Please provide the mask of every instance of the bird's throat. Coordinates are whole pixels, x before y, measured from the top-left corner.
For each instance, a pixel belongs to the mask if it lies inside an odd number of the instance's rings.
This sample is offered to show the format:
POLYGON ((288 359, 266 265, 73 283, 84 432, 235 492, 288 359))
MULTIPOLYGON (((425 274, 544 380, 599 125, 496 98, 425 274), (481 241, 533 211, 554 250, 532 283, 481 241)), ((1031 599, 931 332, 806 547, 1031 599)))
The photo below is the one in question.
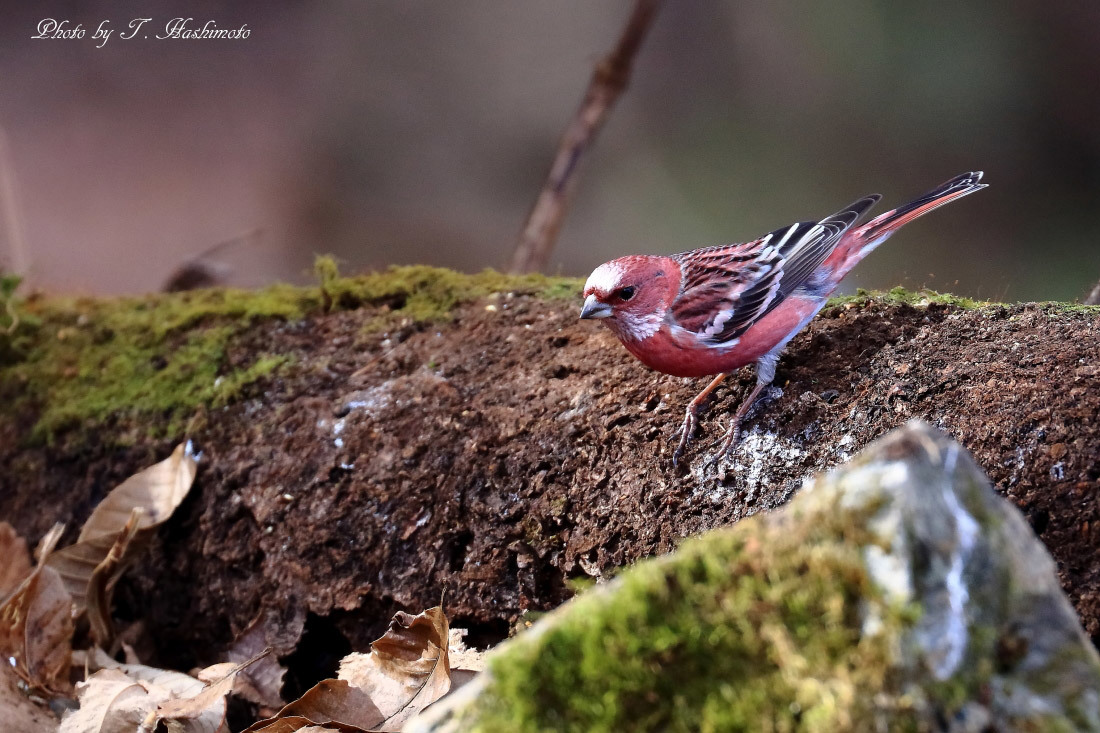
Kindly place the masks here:
POLYGON ((663 313, 643 314, 639 315, 628 313, 618 313, 615 318, 605 320, 607 324, 623 342, 628 340, 636 342, 644 341, 657 333, 660 329, 663 318, 663 313))

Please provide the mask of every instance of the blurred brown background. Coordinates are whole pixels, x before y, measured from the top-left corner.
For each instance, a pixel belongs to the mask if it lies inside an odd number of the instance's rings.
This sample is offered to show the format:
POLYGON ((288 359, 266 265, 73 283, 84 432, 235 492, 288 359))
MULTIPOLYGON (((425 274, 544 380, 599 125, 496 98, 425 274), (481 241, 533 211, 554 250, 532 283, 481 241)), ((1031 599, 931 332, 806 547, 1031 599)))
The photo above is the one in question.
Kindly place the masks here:
MULTIPOLYGON (((420 261, 471 270, 507 265, 519 230, 597 59, 611 47, 630 9, 630 2, 463 0, 314 3, 21 3, 0 5, 0 186, 9 189, 0 213, 0 265, 27 271, 35 288, 113 294, 157 289, 178 265, 218 242, 245 237, 218 253, 237 285, 304 279, 314 253, 334 252, 349 270, 420 261), (155 40, 168 21, 182 14, 226 28, 249 25, 248 40, 155 40), (47 16, 82 23, 88 33, 82 40, 32 40, 38 21, 47 16), (146 39, 116 37, 134 17, 151 17, 146 39), (105 18, 116 32, 102 49, 89 36, 105 18)), ((1100 275, 1100 3, 1027 0, 944 2, 749 3, 667 0, 637 61, 634 78, 588 160, 550 269, 581 276, 605 259, 632 252, 668 252, 753 237, 795 220, 823 216, 862 194, 879 190, 891 206, 965 170, 984 169, 991 187, 908 228, 856 270, 846 287, 928 286, 988 299, 1072 299, 1082 296, 1100 275)))

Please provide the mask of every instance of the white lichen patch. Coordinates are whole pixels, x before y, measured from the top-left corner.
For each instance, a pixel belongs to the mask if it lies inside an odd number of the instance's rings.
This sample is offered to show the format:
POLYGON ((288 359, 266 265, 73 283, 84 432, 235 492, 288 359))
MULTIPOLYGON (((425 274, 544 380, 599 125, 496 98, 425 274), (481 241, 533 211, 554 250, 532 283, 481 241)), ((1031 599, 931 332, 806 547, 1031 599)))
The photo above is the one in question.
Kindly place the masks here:
POLYGON ((789 467, 800 461, 804 451, 792 441, 782 439, 773 432, 762 432, 758 428, 743 439, 736 452, 736 461, 741 469, 745 471, 744 478, 745 486, 749 488, 759 488, 763 480, 770 477, 765 476, 765 470, 780 466, 789 467))
POLYGON ((872 579, 889 601, 900 604, 908 603, 914 594, 908 559, 905 550, 905 534, 899 534, 895 539, 895 543, 887 550, 875 545, 868 545, 864 551, 864 559, 867 570, 872 579))
POLYGON ((347 396, 343 406, 349 412, 360 410, 373 416, 391 405, 393 401, 391 382, 389 381, 368 389, 359 391, 347 396))
POLYGON ((962 659, 969 640, 969 626, 966 609, 969 598, 969 592, 963 577, 965 566, 975 545, 981 528, 979 524, 960 504, 952 483, 957 463, 959 447, 953 442, 948 448, 944 463, 944 483, 941 490, 944 501, 951 513, 956 535, 956 550, 951 554, 950 565, 944 581, 948 600, 948 613, 939 632, 940 640, 938 645, 942 651, 942 656, 935 665, 933 672, 939 680, 945 679, 954 673, 962 659))
MULTIPOLYGON (((788 474, 791 467, 800 464, 805 451, 798 443, 780 436, 773 432, 754 427, 751 433, 744 435, 728 460, 732 463, 732 471, 739 479, 727 488, 713 489, 709 498, 713 502, 725 500, 725 496, 734 493, 741 495, 766 487, 780 475, 788 474), (721 495, 720 499, 715 492, 721 495)), ((709 455, 695 462, 693 469, 697 487, 695 495, 699 497, 704 487, 712 484, 714 480, 706 475, 711 465, 709 455)))
MULTIPOLYGON (((908 469, 903 461, 892 461, 887 463, 873 463, 849 468, 841 477, 839 504, 841 509, 848 511, 862 509, 871 501, 880 501, 884 496, 883 488, 897 488, 908 476, 908 469)), ((872 522, 872 527, 880 537, 887 538, 892 536, 896 528, 887 526, 881 527, 875 522, 881 522, 890 516, 888 512, 880 512, 872 522)))
POLYGON ((203 451, 196 451, 192 440, 188 439, 185 446, 185 454, 197 463, 202 461, 203 456, 203 451))
POLYGON ((854 439, 851 433, 846 433, 835 443, 835 452, 839 462, 846 462, 850 459, 851 455, 847 448, 853 444, 854 439))

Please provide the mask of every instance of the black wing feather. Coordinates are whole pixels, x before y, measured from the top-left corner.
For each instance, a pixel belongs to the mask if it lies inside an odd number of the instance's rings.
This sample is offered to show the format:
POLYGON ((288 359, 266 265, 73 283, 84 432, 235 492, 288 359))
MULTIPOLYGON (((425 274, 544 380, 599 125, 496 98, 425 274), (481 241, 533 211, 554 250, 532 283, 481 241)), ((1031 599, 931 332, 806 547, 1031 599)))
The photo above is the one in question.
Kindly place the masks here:
MULTIPOLYGON (((865 197, 836 213, 818 222, 802 222, 776 230, 762 238, 751 262, 738 266, 737 280, 748 286, 733 296, 719 299, 717 312, 730 312, 720 331, 708 337, 707 342, 718 345, 738 338, 758 319, 772 310, 807 280, 836 247, 842 237, 880 197, 876 194, 865 197), (744 283, 745 272, 752 273, 753 282, 744 283)), ((709 248, 691 257, 695 262, 708 259, 712 253, 717 256, 723 248, 709 248)), ((708 274, 696 269, 693 274, 697 280, 704 280, 708 274)), ((712 317, 699 330, 703 333, 713 321, 712 317)), ((715 312, 715 301, 710 301, 711 312, 715 312)))
POLYGON ((803 227, 801 238, 806 238, 805 242, 797 241, 783 253, 786 258, 778 295, 771 308, 808 280, 810 276, 834 250, 844 233, 856 223, 870 207, 882 197, 878 193, 860 199, 844 209, 816 223, 802 223, 797 226, 803 227), (822 227, 820 232, 814 231, 818 226, 822 227))

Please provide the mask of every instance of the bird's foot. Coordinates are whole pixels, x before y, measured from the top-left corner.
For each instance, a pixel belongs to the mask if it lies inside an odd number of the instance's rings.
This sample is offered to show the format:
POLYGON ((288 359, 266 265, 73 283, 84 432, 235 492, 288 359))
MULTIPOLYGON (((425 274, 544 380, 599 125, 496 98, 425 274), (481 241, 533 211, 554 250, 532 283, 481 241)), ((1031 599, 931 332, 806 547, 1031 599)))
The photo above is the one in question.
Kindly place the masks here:
POLYGON ((711 457, 710 464, 713 467, 725 460, 737 445, 739 441, 741 430, 740 428, 741 420, 735 417, 731 422, 723 439, 719 450, 711 457))
POLYGON ((677 466, 679 460, 682 456, 685 449, 690 442, 697 424, 697 413, 708 397, 722 381, 726 377, 726 373, 721 373, 716 375, 706 388, 695 397, 686 408, 685 415, 680 431, 680 439, 672 458, 673 466, 677 466))
POLYGON ((672 456, 672 463, 675 468, 678 464, 684 451, 691 441, 697 424, 697 418, 694 410, 690 406, 686 411, 683 422, 678 432, 680 436, 678 444, 672 456))

